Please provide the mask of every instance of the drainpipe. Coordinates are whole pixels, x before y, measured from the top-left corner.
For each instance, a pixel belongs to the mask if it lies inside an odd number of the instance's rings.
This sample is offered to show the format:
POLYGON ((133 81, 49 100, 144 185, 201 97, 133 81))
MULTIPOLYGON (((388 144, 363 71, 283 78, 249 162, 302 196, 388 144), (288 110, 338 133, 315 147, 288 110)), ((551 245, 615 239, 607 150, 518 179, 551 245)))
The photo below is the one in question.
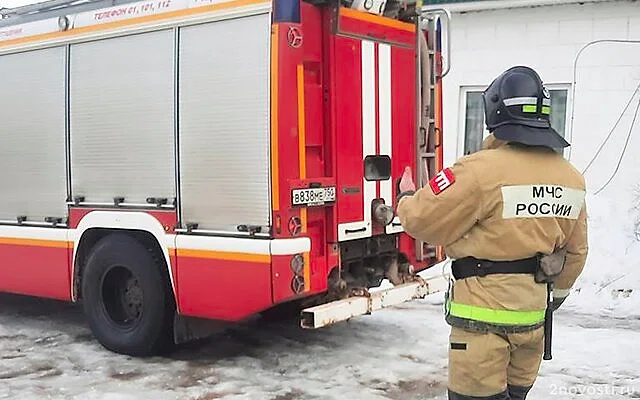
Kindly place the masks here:
POLYGON ((453 13, 457 13, 473 11, 480 11, 495 10, 513 8, 523 8, 544 6, 576 4, 595 3, 609 2, 614 0, 486 0, 482 1, 472 1, 460 3, 445 3, 425 5, 421 6, 423 11, 434 9, 440 9, 444 8, 453 13))

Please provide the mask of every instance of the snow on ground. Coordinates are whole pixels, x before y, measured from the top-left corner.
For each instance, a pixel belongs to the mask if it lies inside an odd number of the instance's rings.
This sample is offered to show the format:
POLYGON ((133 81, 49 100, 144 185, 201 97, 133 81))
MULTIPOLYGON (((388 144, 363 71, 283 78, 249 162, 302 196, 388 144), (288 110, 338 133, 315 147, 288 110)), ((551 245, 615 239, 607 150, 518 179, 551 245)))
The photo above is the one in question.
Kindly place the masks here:
MULTIPOLYGON (((446 399, 447 353, 448 328, 442 319, 442 294, 436 294, 425 300, 409 303, 317 331, 302 331, 294 323, 269 323, 257 321, 245 326, 236 327, 206 344, 184 348, 167 358, 136 359, 108 352, 97 344, 84 323, 80 308, 61 303, 4 295, 0 296, 0 399, 81 399, 85 400, 182 399, 204 400, 219 399, 292 400, 336 399, 373 400, 446 399)), ((640 398, 640 366, 635 349, 640 340, 640 321, 616 320, 562 310, 555 320, 554 361, 543 363, 540 377, 529 398, 536 399, 562 398, 599 399, 619 399, 640 398), (576 396, 581 390, 588 395, 576 396)))
POLYGON ((27 398, 68 399, 266 399, 419 399, 442 398, 446 361, 444 357, 446 334, 445 327, 440 321, 438 308, 413 305, 388 311, 377 317, 360 319, 319 331, 303 331, 288 323, 238 328, 204 346, 183 350, 169 358, 135 359, 110 353, 96 343, 85 326, 79 309, 62 304, 2 296, 0 302, 0 399, 27 398))
POLYGON ((567 299, 565 306, 573 311, 617 318, 629 318, 640 319, 640 231, 636 234, 640 220, 640 216, 634 208, 635 201, 628 192, 619 191, 610 197, 601 194, 597 196, 588 196, 587 201, 589 216, 589 242, 590 248, 586 266, 575 286, 575 290, 567 299))

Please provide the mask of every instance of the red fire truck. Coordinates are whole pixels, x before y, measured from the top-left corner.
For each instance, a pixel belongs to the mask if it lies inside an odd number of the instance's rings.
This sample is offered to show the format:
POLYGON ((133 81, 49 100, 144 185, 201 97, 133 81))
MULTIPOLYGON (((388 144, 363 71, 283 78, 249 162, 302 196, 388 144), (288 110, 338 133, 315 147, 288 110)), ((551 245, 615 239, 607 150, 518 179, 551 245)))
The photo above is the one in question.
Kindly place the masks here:
POLYGON ((108 350, 138 356, 149 355, 206 331, 206 321, 238 322, 283 304, 300 306, 302 327, 317 328, 433 292, 436 287, 415 275, 443 259, 442 250, 406 236, 394 212, 399 178, 407 165, 418 171, 420 187, 442 167, 441 78, 446 74, 442 46, 450 21, 446 11, 421 12, 421 5, 383 0, 328 1, 322 0, 124 0, 84 1, 55 0, 5 11, 0 24, 0 170, 0 291, 81 303, 95 338, 108 350), (367 290, 378 286, 387 278, 396 286, 373 296, 367 290))

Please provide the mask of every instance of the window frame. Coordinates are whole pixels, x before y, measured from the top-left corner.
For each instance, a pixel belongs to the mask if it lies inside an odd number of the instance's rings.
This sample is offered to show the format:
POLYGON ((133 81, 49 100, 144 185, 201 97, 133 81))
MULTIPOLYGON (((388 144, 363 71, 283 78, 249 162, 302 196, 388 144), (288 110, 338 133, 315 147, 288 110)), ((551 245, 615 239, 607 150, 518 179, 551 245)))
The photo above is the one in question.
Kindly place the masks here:
MULTIPOLYGON (((466 139, 466 124, 467 116, 466 112, 467 102, 467 97, 468 93, 478 92, 482 92, 488 87, 485 85, 460 85, 459 90, 458 119, 459 133, 457 140, 457 148, 456 153, 458 158, 464 156, 465 143, 466 139)), ((565 90, 567 98, 564 117, 565 121, 564 137, 566 139, 571 129, 571 120, 570 116, 571 110, 572 94, 571 89, 572 85, 569 83, 550 83, 545 85, 549 91, 554 91, 565 90)), ((490 134, 486 129, 486 125, 483 121, 483 126, 482 141, 490 134)), ((566 156, 566 147, 562 154, 566 156)))

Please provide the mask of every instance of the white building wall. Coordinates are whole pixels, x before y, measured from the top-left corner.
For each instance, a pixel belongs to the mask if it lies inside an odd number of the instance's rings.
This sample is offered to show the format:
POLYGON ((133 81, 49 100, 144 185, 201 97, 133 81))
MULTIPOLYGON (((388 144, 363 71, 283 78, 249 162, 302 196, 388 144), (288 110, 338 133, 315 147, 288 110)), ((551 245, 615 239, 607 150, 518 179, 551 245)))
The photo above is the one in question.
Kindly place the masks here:
POLYGON ((589 233, 590 251, 587 266, 578 286, 586 296, 577 296, 576 302, 589 301, 589 296, 603 296, 603 304, 608 304, 609 293, 618 289, 640 289, 640 275, 638 261, 640 254, 640 114, 630 135, 631 122, 640 101, 640 90, 634 96, 629 108, 623 113, 625 106, 640 85, 640 2, 626 1, 612 1, 603 3, 564 5, 453 14, 451 38, 452 50, 452 69, 444 80, 444 141, 445 165, 449 165, 463 154, 464 142, 465 102, 460 89, 467 86, 483 88, 505 69, 518 64, 529 65, 539 72, 544 82, 551 85, 570 85, 568 104, 566 136, 572 144, 571 151, 564 153, 581 172, 593 158, 592 166, 584 173, 588 189, 589 233), (578 59, 574 83, 574 62, 579 51, 591 41, 606 40, 635 40, 639 43, 599 43, 587 46, 578 59), (598 156, 594 156, 621 116, 621 120, 598 156), (620 159, 628 137, 627 150, 620 159))
MULTIPOLYGON (((628 1, 614 1, 605 3, 564 5, 474 12, 453 14, 451 38, 452 54, 452 68, 444 80, 444 139, 445 164, 450 164, 463 154, 465 103, 460 91, 465 87, 483 88, 505 69, 515 65, 528 65, 537 70, 546 84, 564 86, 573 84, 573 64, 579 50, 590 41, 602 39, 640 39, 640 3, 628 1)), ((586 164, 589 154, 594 153, 599 144, 598 138, 605 136, 619 115, 640 78, 640 44, 599 44, 588 48, 581 56, 578 65, 574 135, 570 137, 570 125, 567 126, 567 137, 573 142, 571 160, 578 164, 586 164)), ((568 107, 570 112, 572 99, 568 98, 568 107)), ((566 121, 569 125, 570 113, 566 121)))

